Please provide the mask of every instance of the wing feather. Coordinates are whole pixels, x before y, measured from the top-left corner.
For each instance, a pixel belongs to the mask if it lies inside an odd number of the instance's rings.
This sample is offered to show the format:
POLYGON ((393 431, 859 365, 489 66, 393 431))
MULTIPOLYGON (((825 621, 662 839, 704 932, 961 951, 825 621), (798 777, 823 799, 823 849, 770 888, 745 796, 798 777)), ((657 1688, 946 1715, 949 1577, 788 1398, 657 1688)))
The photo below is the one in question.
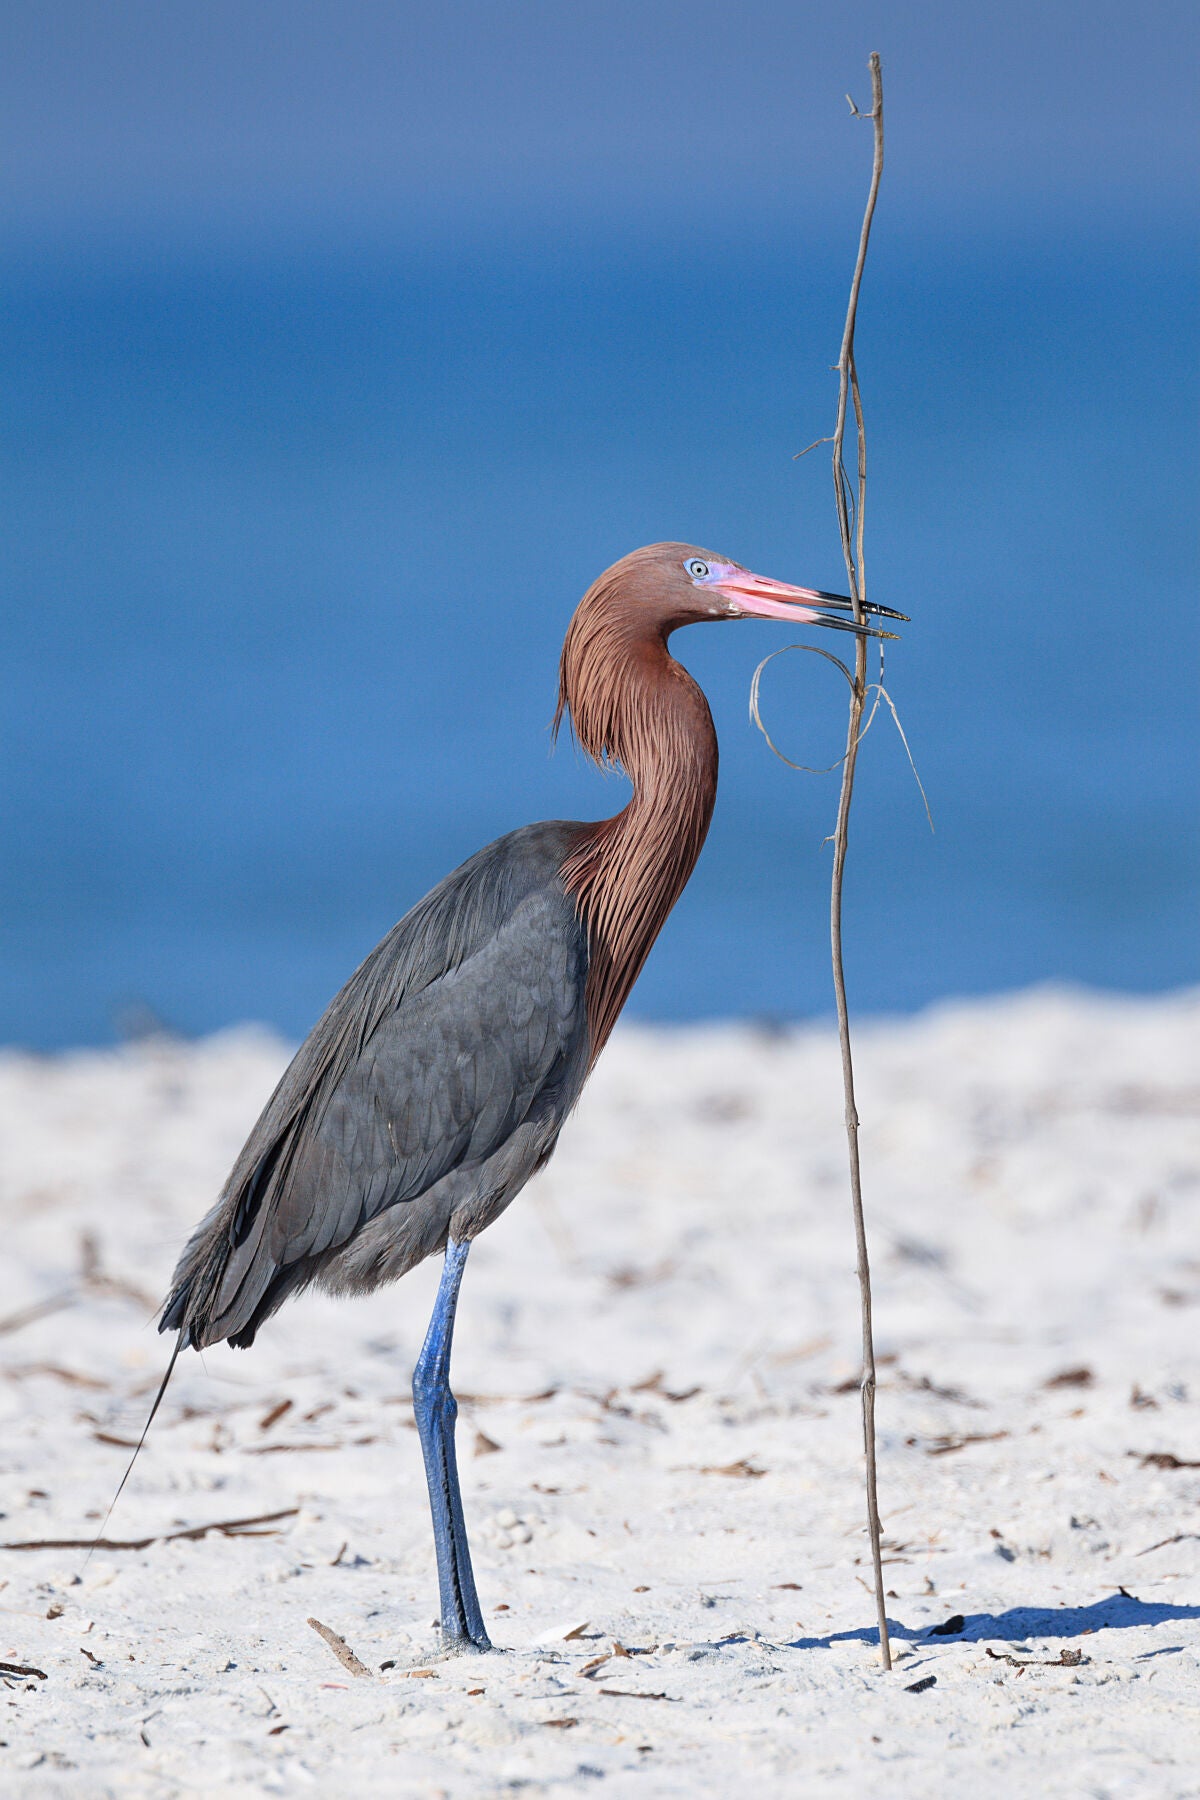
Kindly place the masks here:
POLYGON ((449 878, 387 936, 336 998, 293 1061, 255 1128, 220 1201, 184 1254, 162 1326, 181 1325, 197 1345, 236 1335, 257 1323, 276 1276, 337 1250, 388 1207, 414 1202, 451 1171, 484 1165, 529 1119, 545 1116, 556 1131, 582 1080, 587 940, 558 878, 566 826, 542 826, 502 839, 449 878))

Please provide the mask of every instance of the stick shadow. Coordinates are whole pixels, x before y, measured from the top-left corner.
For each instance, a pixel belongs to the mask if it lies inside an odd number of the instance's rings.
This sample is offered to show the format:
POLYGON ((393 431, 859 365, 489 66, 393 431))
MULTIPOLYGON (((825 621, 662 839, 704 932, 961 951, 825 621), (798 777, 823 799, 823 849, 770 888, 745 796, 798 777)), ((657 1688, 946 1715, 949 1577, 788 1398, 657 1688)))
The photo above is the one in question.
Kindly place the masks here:
MULTIPOLYGON (((935 1631, 928 1624, 916 1629, 889 1618, 889 1633, 895 1638, 909 1641, 955 1643, 989 1640, 1022 1641, 1028 1638, 1074 1638, 1106 1629, 1130 1629, 1200 1618, 1200 1606, 1145 1602, 1119 1591, 1087 1606, 1064 1606, 1056 1608, 1015 1607, 998 1614, 980 1613, 964 1615, 962 1629, 954 1632, 935 1631)), ((878 1628, 870 1626, 823 1636, 802 1637, 789 1641, 787 1647, 798 1649, 827 1649, 839 1643, 854 1642, 878 1645, 878 1628)))

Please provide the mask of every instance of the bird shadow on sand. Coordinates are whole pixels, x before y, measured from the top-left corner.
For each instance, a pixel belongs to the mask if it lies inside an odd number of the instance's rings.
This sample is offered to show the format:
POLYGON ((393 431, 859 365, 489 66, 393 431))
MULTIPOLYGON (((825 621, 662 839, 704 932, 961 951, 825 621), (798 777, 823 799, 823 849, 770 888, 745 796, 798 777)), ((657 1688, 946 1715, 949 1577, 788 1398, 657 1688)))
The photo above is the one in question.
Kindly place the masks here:
MULTIPOLYGON (((1200 1618, 1200 1606, 1147 1602, 1120 1591, 1085 1606, 1062 1606, 1057 1608, 1013 1607, 1001 1613, 954 1614, 943 1623, 913 1628, 888 1618, 889 1632, 894 1638, 912 1641, 975 1642, 986 1640, 1020 1641, 1036 1638, 1075 1638, 1106 1629, 1131 1629, 1200 1618), (961 1616, 961 1628, 950 1631, 945 1627, 961 1616)), ((820 1636, 802 1637, 789 1641, 786 1647, 797 1649, 828 1649, 840 1643, 856 1642, 878 1644, 878 1629, 872 1626, 820 1636)))

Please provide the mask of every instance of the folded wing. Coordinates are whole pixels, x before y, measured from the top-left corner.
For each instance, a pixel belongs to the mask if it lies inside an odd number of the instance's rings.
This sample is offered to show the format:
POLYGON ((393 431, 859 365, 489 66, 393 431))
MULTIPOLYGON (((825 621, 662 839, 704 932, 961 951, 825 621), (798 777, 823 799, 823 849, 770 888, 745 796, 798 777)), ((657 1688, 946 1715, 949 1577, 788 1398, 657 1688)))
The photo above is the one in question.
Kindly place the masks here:
POLYGON ((581 1084, 586 1061, 584 996, 587 956, 584 933, 557 876, 570 826, 529 827, 479 853, 418 905, 368 957, 303 1044, 253 1131, 219 1201, 185 1251, 160 1323, 198 1346, 224 1339, 247 1343, 264 1317, 390 1207, 416 1206, 453 1171, 462 1172, 463 1185, 510 1180, 514 1190, 550 1149, 581 1084), (519 1140, 522 1154, 506 1163, 504 1147, 519 1140))

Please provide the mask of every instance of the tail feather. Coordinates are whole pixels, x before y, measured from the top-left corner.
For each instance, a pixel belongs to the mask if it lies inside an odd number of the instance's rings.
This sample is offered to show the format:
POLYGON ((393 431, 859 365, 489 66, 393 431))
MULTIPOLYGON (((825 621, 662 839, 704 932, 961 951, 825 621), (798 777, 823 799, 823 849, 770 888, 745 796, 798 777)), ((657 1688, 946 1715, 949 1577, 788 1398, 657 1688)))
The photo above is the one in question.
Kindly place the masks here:
POLYGON ((225 1339, 243 1346, 251 1343, 257 1326, 279 1302, 262 1307, 280 1271, 263 1242, 265 1211, 259 1211, 248 1231, 236 1242, 237 1227, 247 1216, 242 1193, 236 1187, 224 1195, 190 1239, 181 1256, 159 1320, 159 1331, 180 1330, 182 1347, 201 1349, 225 1339))
POLYGON ((238 1348, 249 1347, 262 1323, 290 1296, 314 1282, 336 1247, 317 1255, 300 1255, 291 1261, 281 1261, 270 1245, 272 1206, 282 1171, 276 1160, 265 1176, 253 1169, 249 1181, 232 1179, 224 1194, 191 1237, 180 1258, 159 1319, 159 1331, 179 1330, 181 1347, 205 1348, 223 1340, 238 1348), (247 1205, 246 1193, 252 1186, 258 1189, 252 1211, 247 1205))

